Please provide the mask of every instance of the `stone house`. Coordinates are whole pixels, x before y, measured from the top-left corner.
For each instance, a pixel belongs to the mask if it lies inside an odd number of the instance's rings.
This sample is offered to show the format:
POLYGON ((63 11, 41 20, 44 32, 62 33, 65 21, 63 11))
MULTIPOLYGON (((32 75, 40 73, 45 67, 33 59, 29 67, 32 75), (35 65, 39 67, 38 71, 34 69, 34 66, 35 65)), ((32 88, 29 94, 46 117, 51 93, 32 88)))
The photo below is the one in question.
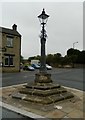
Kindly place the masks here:
POLYGON ((4 28, 5 27, 0 27, 0 63, 2 63, 2 72, 19 72, 20 70, 20 62, 21 48, 21 35, 18 33, 17 29, 17 25, 14 24, 12 27, 12 29, 4 28))

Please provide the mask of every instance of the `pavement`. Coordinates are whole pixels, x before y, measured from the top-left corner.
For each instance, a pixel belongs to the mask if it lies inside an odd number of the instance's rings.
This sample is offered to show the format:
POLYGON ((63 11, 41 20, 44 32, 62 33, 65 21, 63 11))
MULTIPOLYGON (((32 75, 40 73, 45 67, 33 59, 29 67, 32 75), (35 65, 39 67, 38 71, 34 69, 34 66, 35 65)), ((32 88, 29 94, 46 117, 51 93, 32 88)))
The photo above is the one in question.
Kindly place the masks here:
POLYGON ((67 87, 65 87, 67 90, 74 94, 75 97, 71 99, 63 101, 62 101, 55 103, 47 105, 44 105, 30 102, 12 98, 12 94, 16 93, 17 92, 19 88, 20 88, 25 84, 21 84, 19 85, 15 85, 7 87, 2 87, 4 88, 0 89, 0 98, 2 98, 2 101, 0 101, 0 106, 3 106, 5 108, 13 111, 28 117, 37 119, 38 118, 46 118, 46 120, 48 119, 59 118, 59 120, 63 120, 65 118, 69 118, 71 120, 74 118, 80 118, 84 120, 85 118, 85 111, 84 106, 85 102, 84 98, 85 96, 85 92, 80 90, 67 87))

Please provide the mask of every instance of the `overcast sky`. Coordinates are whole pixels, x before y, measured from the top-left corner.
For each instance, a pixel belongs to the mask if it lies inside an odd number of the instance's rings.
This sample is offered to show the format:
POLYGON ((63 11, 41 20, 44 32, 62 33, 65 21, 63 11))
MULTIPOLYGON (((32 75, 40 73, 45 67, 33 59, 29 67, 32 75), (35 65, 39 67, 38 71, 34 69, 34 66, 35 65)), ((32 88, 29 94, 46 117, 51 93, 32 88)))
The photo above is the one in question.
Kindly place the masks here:
POLYGON ((23 57, 24 55, 24 58, 28 58, 28 57, 36 55, 40 55, 40 40, 39 36, 41 28, 39 21, 37 17, 40 13, 41 14, 42 9, 45 8, 47 14, 51 15, 50 16, 47 23, 46 28, 48 36, 46 43, 46 54, 50 54, 61 53, 63 56, 66 55, 66 52, 68 49, 73 47, 73 43, 78 41, 79 42, 75 44, 75 48, 81 50, 83 50, 83 3, 81 2, 39 2, 15 2, 13 3, 9 2, 5 2, 3 3, 2 4, 2 21, 1 26, 9 28, 11 28, 13 24, 17 24, 18 30, 18 32, 22 35, 21 44, 21 52, 23 57))

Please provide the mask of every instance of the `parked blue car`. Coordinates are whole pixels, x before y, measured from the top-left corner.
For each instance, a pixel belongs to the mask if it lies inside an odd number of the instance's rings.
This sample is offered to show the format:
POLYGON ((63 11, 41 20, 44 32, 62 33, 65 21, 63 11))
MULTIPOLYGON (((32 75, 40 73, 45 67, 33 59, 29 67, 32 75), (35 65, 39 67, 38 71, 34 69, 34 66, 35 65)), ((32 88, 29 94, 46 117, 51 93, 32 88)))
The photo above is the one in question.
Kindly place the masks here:
POLYGON ((36 64, 34 64, 30 65, 36 69, 39 69, 40 67, 40 66, 36 64))

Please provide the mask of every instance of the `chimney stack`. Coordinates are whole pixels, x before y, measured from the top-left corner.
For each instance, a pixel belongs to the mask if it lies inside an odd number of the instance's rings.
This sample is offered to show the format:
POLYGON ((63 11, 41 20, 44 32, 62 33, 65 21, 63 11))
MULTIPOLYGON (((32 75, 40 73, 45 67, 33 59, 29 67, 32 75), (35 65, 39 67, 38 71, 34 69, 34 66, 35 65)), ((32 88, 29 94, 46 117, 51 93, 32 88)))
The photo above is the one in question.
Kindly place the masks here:
POLYGON ((15 23, 12 27, 13 30, 17 31, 17 25, 15 23))

